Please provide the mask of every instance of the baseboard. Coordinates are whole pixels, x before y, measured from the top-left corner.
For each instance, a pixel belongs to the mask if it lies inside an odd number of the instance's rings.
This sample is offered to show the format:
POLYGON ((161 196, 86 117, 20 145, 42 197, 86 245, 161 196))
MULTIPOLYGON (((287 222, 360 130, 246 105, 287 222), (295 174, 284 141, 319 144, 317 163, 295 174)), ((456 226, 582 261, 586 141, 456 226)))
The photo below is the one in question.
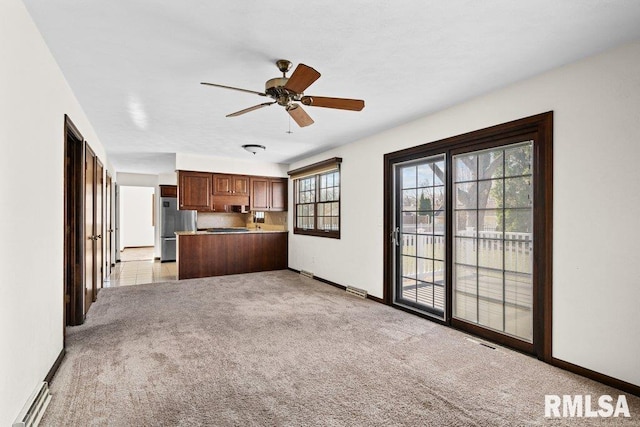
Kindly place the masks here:
MULTIPOLYGON (((314 275, 313 279, 317 280, 324 283, 346 291, 347 287, 342 285, 323 278, 314 275)), ((379 303, 384 303, 383 299, 367 294, 367 298, 379 303)), ((300 271, 290 267, 287 269, 298 274, 300 273, 300 271)))
POLYGON ((634 395, 640 397, 640 386, 629 383, 584 367, 552 357, 551 359, 547 361, 550 364, 557 367, 596 381, 634 395))
POLYGON ((63 348, 54 362, 52 366, 47 374, 44 379, 44 381, 50 384, 57 371, 61 364, 65 356, 66 352, 65 348, 63 348))
POLYGON ((314 279, 329 285, 333 286, 342 290, 346 290, 346 286, 341 285, 323 278, 316 276, 314 276, 314 279))
POLYGON ((369 294, 367 294, 367 298, 379 303, 384 304, 385 304, 384 300, 381 298, 376 297, 369 294))

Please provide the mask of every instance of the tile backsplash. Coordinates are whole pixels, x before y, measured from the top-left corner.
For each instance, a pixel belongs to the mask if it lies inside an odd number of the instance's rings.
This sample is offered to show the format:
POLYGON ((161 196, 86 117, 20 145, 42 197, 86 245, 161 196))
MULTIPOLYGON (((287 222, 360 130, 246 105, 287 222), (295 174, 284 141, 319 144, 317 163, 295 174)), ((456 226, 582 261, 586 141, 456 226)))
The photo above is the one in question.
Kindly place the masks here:
POLYGON ((242 227, 245 227, 247 222, 250 221, 250 214, 232 213, 214 213, 198 212, 197 219, 197 228, 201 229, 206 228, 242 227))
POLYGON ((264 223, 253 223, 253 213, 248 215, 246 227, 250 228, 254 228, 259 227, 265 230, 287 230, 287 212, 265 212, 265 219, 264 223))
POLYGON ((256 228, 258 225, 261 229, 268 230, 287 230, 287 212, 265 212, 265 222, 257 224, 253 222, 254 213, 241 214, 243 213, 216 213, 198 212, 197 219, 197 229, 233 227, 239 227, 256 228))

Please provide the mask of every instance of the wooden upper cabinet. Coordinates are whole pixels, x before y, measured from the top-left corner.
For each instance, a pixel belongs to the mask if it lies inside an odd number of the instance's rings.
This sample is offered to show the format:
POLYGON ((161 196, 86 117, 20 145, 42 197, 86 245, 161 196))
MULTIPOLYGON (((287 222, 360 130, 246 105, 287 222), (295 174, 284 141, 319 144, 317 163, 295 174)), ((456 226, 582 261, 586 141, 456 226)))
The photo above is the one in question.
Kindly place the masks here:
POLYGON ((179 185, 178 187, 179 209, 205 211, 211 211, 212 184, 212 174, 203 172, 179 171, 178 178, 179 185))
POLYGON ((161 197, 177 197, 177 186, 173 185, 160 185, 160 189, 161 197))
MULTIPOLYGON (((222 174, 188 171, 178 171, 178 195, 179 209, 188 210, 195 210, 207 212, 233 212, 236 206, 243 206, 250 205, 250 210, 265 211, 287 211, 288 183, 288 178, 253 177, 244 175, 222 174)), ((163 187, 160 191, 166 191, 163 187)))
POLYGON ((241 175, 219 174, 213 174, 213 195, 218 196, 225 196, 229 195, 242 196, 249 196, 249 182, 250 180, 248 176, 241 175))
POLYGON ((270 211, 287 211, 288 203, 288 181, 287 177, 282 179, 269 179, 269 185, 271 196, 270 211))
POLYGON ((251 210, 264 211, 286 211, 288 194, 287 189, 288 183, 288 179, 284 178, 276 178, 252 177, 250 181, 251 187, 251 210))
POLYGON ((270 199, 269 194, 269 179, 256 177, 257 178, 251 178, 251 187, 250 204, 251 210, 262 211, 268 211, 270 199))

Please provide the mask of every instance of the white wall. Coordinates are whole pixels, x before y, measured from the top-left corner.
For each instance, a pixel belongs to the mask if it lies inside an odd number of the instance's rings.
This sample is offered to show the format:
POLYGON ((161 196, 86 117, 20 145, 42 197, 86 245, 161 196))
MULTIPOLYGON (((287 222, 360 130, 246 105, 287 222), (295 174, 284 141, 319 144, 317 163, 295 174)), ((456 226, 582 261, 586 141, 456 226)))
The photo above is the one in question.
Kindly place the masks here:
POLYGON ((154 246, 155 240, 155 235, 154 224, 152 221, 154 211, 153 207, 155 202, 155 187, 142 187, 120 186, 120 249, 127 247, 133 247, 154 246))
POLYGON ((0 160, 0 199, 2 203, 0 222, 3 226, 3 242, 0 248, 0 270, 3 276, 0 283, 0 426, 11 425, 30 395, 47 374, 63 347, 63 205, 64 113, 68 114, 104 164, 108 165, 104 149, 25 8, 21 0, 1 0, 0 6, 0 142, 2 149, 0 160))
POLYGON ((118 172, 116 175, 116 179, 117 183, 121 186, 153 187, 156 187, 158 184, 158 175, 150 174, 144 174, 128 173, 118 172))
POLYGON ((292 164, 291 169, 335 156, 342 156, 342 240, 336 240, 296 235, 290 237, 289 264, 291 268, 308 270, 328 280, 365 289, 374 296, 382 297, 383 291, 383 155, 387 153, 548 111, 554 110, 554 211, 553 254, 553 356, 640 386, 640 308, 640 277, 634 267, 640 250, 640 230, 638 226, 640 166, 640 40, 522 82, 394 129, 292 164))
MULTIPOLYGON (((174 177, 172 185, 175 185, 175 177, 175 173, 158 175, 152 174, 147 174, 129 173, 117 172, 117 178, 118 184, 121 188, 125 186, 146 187, 155 188, 155 224, 159 224, 160 201, 159 198, 160 193, 158 185, 166 180, 171 181, 171 175, 173 175, 174 177)), ((154 245, 154 257, 159 259, 161 255, 160 240, 160 227, 154 227, 154 240, 152 244, 142 246, 154 245)), ((122 241, 122 230, 121 226, 119 230, 120 236, 120 246, 119 250, 128 245, 122 241)), ((119 212, 123 212, 122 203, 119 212)))
POLYGON ((198 155, 182 153, 176 153, 176 170, 184 170, 225 173, 234 174, 246 174, 260 176, 287 177, 288 165, 282 164, 246 160, 240 159, 198 155))

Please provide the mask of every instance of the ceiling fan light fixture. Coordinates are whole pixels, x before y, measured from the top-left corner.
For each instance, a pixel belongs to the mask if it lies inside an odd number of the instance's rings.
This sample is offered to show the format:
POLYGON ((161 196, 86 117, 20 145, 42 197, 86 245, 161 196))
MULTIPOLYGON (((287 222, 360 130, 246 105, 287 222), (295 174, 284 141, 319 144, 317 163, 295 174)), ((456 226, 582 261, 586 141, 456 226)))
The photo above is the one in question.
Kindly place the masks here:
POLYGON ((244 144, 246 145, 242 145, 242 148, 251 153, 255 155, 257 152, 266 150, 266 147, 262 145, 254 144, 244 144))

